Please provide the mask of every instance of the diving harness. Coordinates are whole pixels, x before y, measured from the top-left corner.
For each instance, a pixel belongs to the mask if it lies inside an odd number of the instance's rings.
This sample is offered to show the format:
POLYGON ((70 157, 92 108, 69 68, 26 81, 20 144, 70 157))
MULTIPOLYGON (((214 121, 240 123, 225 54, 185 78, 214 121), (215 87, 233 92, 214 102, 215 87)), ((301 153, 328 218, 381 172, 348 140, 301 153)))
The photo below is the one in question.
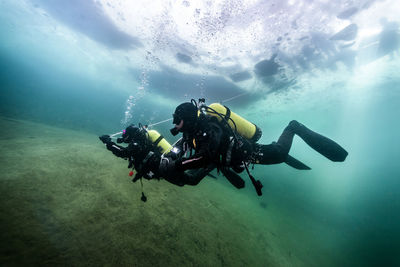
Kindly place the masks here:
MULTIPOLYGON (((128 169, 129 168, 133 169, 129 172, 129 176, 134 176, 134 168, 136 171, 136 173, 132 180, 134 183, 140 179, 142 195, 141 193, 141 200, 146 203, 147 199, 143 191, 143 183, 142 178, 145 177, 153 178, 155 174, 150 170, 145 169, 149 160, 150 160, 155 153, 153 149, 149 149, 149 146, 156 148, 163 154, 168 152, 173 148, 166 140, 162 135, 155 130, 148 130, 147 126, 145 126, 139 123, 138 128, 138 134, 146 138, 141 140, 147 143, 145 150, 140 152, 148 153, 143 159, 138 162, 131 154, 128 159, 129 161, 128 169)), ((124 131, 113 134, 109 137, 114 137, 120 134, 124 134, 126 132, 124 131)), ((123 138, 117 138, 117 142, 119 143, 123 142, 123 138)), ((141 150, 144 144, 141 144, 137 146, 139 150, 141 150)), ((135 143, 137 145, 136 141, 135 143)))
MULTIPOLYGON (((193 104, 199 109, 199 113, 205 114, 217 117, 220 122, 224 123, 226 127, 231 133, 230 140, 228 148, 226 155, 225 164, 228 165, 231 159, 233 147, 235 144, 237 145, 241 142, 237 136, 237 133, 243 137, 253 142, 258 141, 262 134, 260 129, 255 125, 249 122, 243 118, 236 114, 232 112, 229 108, 218 103, 214 103, 208 106, 205 103, 205 98, 200 98, 197 104, 196 100, 192 99, 191 102, 193 104), (225 115, 215 109, 223 110, 221 107, 223 107, 225 111, 225 115), (238 130, 238 126, 236 122, 237 121, 241 124, 240 131, 238 130), (251 129, 249 130, 245 127, 250 125, 251 129)), ((258 196, 262 196, 262 190, 263 186, 260 180, 256 180, 251 174, 248 167, 250 163, 243 160, 242 163, 256 191, 258 196)))

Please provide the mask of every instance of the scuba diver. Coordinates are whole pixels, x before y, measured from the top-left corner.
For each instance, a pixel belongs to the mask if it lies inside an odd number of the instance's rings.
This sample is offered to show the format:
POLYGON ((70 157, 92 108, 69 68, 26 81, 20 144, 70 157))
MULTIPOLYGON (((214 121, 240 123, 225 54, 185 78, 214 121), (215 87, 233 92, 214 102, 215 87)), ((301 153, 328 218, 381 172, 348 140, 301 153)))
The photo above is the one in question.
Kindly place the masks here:
MULTIPOLYGON (((124 143, 129 145, 127 147, 121 146, 113 142, 108 134, 98 137, 115 156, 128 160, 129 162, 128 168, 134 168, 136 171, 135 177, 131 180, 134 182, 141 178, 150 179, 158 179, 163 178, 169 182, 178 186, 191 185, 196 185, 215 168, 212 163, 204 168, 195 170, 170 172, 169 175, 160 176, 159 169, 161 159, 166 160, 178 158, 178 152, 155 130, 148 130, 144 127, 140 125, 138 126, 131 125, 122 131, 122 136, 117 139, 117 143, 124 143)), ((133 176, 133 171, 129 174, 133 176)))
POLYGON ((248 169, 249 164, 261 164, 265 165, 285 163, 297 169, 306 170, 310 168, 298 160, 288 155, 295 135, 299 136, 312 148, 330 160, 336 162, 343 162, 349 153, 334 141, 311 130, 295 120, 291 121, 282 133, 277 142, 266 145, 256 143, 261 136, 261 130, 256 126, 233 112, 228 108, 217 103, 206 106, 203 99, 199 99, 199 106, 193 98, 192 101, 180 104, 176 109, 173 115, 174 128, 170 132, 175 136, 181 132, 182 136, 181 146, 187 146, 194 150, 194 154, 187 158, 180 158, 170 161, 161 161, 159 170, 162 175, 167 175, 172 172, 203 168, 211 163, 216 165, 218 169, 226 171, 231 169, 238 173, 246 170, 256 190, 258 195, 262 195, 262 184, 251 175, 248 169))

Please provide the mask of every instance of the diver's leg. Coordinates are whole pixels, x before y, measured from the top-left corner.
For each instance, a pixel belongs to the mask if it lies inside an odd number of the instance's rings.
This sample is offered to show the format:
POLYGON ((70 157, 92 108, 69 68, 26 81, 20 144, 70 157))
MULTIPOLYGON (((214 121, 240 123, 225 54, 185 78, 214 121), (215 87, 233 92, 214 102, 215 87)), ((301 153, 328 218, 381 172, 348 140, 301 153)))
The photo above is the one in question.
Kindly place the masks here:
POLYGON ((270 164, 276 164, 280 163, 285 162, 292 144, 294 133, 291 128, 287 126, 282 133, 278 140, 278 142, 274 142, 268 145, 255 144, 255 151, 254 155, 255 161, 254 163, 267 165, 270 164))
POLYGON ((164 178, 164 179, 171 183, 176 185, 179 186, 190 185, 194 186, 198 184, 205 176, 212 171, 215 167, 214 165, 209 165, 209 166, 205 168, 189 170, 185 171, 178 171, 172 172, 167 175, 165 173, 164 178))
POLYGON ((348 154, 348 152, 338 144, 332 140, 313 131, 309 129, 306 126, 294 120, 289 123, 289 124, 286 128, 300 137, 311 147, 318 152, 329 159, 336 162, 341 162, 345 160, 348 154))
POLYGON ((278 140, 278 141, 268 145, 255 144, 255 154, 254 152, 255 163, 262 164, 278 164, 286 161, 295 134, 302 138, 309 146, 324 156, 333 161, 344 161, 348 154, 341 146, 332 140, 317 133, 309 129, 302 124, 294 120, 289 123, 289 124, 284 130, 278 140))
POLYGON ((273 143, 268 145, 264 145, 256 144, 255 147, 253 155, 254 160, 252 163, 267 165, 272 164, 278 164, 284 162, 285 162, 287 155, 288 155, 282 147, 278 143, 274 142, 273 143))
POLYGON ((209 167, 199 169, 195 169, 183 172, 183 176, 182 178, 185 184, 194 186, 198 184, 205 176, 212 171, 215 167, 214 165, 207 166, 209 167))
POLYGON ((165 175, 163 178, 167 181, 175 185, 179 186, 183 186, 185 185, 184 180, 184 172, 180 172, 175 175, 165 175))
POLYGON ((226 177, 228 181, 238 189, 244 188, 245 187, 245 183, 243 179, 236 173, 228 168, 221 168, 221 171, 225 177, 226 177))

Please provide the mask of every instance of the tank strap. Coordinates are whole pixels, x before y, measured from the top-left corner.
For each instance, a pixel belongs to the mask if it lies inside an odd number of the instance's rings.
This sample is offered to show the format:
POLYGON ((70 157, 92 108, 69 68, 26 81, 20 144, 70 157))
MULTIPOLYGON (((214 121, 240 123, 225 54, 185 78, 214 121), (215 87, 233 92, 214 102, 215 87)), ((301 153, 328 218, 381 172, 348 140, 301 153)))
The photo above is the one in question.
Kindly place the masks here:
POLYGON ((229 120, 231 115, 231 111, 227 106, 223 106, 225 107, 227 111, 226 112, 225 118, 228 122, 229 120))
POLYGON ((160 141, 164 138, 161 134, 155 141, 154 144, 156 147, 160 141))

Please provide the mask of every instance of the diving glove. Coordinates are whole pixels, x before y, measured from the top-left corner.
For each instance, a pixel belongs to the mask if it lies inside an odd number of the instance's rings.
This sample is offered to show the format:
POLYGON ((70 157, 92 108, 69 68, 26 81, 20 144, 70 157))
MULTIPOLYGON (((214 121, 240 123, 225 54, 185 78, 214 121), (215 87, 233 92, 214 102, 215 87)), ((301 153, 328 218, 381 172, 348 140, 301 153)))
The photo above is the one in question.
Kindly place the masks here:
POLYGON ((103 135, 98 138, 105 144, 110 143, 111 141, 111 139, 109 135, 103 135))

